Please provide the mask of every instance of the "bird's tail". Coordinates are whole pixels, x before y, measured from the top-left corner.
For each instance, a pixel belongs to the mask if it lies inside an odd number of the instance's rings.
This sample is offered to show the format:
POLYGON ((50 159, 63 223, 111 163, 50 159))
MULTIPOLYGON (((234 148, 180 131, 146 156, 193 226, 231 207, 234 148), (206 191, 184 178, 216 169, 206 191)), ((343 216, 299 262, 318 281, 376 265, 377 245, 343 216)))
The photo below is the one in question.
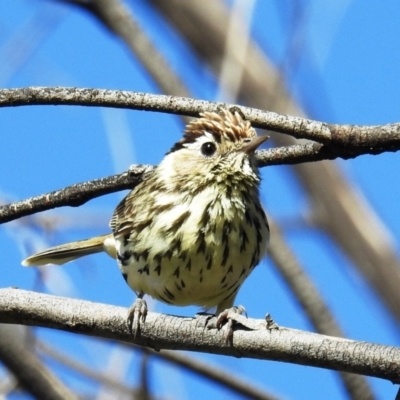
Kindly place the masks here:
POLYGON ((73 242, 49 248, 41 252, 35 254, 22 261, 22 266, 40 266, 48 264, 55 264, 60 265, 84 256, 104 251, 115 259, 116 255, 113 234, 107 234, 105 235, 99 236, 92 238, 73 242))

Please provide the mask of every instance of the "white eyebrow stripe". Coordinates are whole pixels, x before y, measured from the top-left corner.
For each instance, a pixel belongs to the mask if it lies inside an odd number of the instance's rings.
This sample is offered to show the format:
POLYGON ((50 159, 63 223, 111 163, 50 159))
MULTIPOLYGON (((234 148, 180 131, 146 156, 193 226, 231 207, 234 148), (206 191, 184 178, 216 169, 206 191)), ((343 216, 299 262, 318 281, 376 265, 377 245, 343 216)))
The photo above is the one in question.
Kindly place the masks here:
POLYGON ((208 138, 213 140, 214 142, 215 140, 215 138, 213 134, 207 131, 204 131, 204 135, 208 138))

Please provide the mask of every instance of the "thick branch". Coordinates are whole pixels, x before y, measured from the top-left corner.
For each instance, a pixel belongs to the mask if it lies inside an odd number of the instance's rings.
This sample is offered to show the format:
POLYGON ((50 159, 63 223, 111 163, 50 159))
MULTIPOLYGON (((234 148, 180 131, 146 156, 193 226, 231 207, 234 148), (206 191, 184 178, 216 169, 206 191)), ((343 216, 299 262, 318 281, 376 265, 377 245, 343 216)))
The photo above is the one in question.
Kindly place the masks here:
POLYGON ((249 328, 235 330, 232 345, 225 345, 226 331, 207 330, 205 317, 186 318, 154 313, 149 313, 146 323, 142 328, 139 337, 133 339, 126 325, 127 310, 123 308, 41 294, 15 289, 0 289, 0 322, 45 327, 127 342, 156 349, 177 349, 259 359, 275 360, 367 375, 389 380, 396 383, 400 383, 400 348, 379 345, 363 342, 359 342, 326 336, 285 328, 268 330, 264 321, 248 319, 239 315, 239 321, 249 328))
MULTIPOLYGON (((329 151, 324 150, 328 159, 339 157, 349 158, 364 154, 377 154, 387 151, 396 151, 400 149, 400 123, 377 126, 365 126, 328 124, 303 118, 284 115, 247 107, 240 107, 246 118, 256 127, 290 135, 297 138, 307 139, 319 142, 329 147, 329 151)), ((92 89, 37 87, 29 87, 18 89, 6 89, 0 90, 0 107, 5 107, 31 105, 66 105, 99 106, 151 111, 165 112, 195 117, 204 111, 217 111, 221 108, 234 107, 223 103, 211 102, 180 97, 123 91, 92 89)))

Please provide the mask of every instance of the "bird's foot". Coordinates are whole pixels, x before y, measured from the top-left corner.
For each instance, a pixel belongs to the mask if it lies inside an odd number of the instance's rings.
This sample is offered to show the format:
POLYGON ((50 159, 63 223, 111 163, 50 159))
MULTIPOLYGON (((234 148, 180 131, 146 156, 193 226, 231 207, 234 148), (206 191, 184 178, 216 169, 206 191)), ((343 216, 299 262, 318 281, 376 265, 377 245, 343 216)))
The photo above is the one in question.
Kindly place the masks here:
POLYGON ((217 316, 210 321, 207 325, 208 329, 221 329, 225 324, 225 329, 227 329, 227 333, 225 339, 226 345, 228 342, 232 343, 233 337, 233 328, 236 322, 235 316, 245 314, 246 316, 246 311, 244 307, 240 305, 241 306, 234 306, 227 309, 223 311, 217 316))
POLYGON ((145 323, 146 318, 148 309, 147 304, 145 300, 141 298, 137 298, 130 308, 128 314, 127 322, 130 333, 131 333, 135 339, 140 330, 140 323, 145 323))

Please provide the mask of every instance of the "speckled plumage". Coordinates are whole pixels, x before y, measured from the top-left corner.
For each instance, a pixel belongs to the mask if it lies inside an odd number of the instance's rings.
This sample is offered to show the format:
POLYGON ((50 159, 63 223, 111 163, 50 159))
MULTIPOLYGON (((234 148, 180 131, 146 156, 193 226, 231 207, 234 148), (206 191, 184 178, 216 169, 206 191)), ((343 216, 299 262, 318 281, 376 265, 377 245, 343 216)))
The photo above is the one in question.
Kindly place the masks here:
POLYGON ((217 306, 219 312, 231 306, 240 286, 265 253, 269 235, 267 221, 259 200, 259 177, 252 152, 248 154, 240 150, 256 137, 254 129, 236 113, 225 112, 221 114, 206 113, 188 125, 183 139, 174 146, 147 181, 135 188, 118 206, 111 221, 111 227, 114 233, 120 267, 129 285, 137 294, 142 292, 166 303, 183 306, 194 304, 208 308, 217 306), (204 157, 200 150, 203 143, 212 141, 216 146, 216 153, 211 157, 204 157))
POLYGON ((129 286, 141 297, 146 294, 166 303, 183 306, 188 305, 197 305, 208 308, 217 306, 217 313, 231 306, 241 285, 266 252, 269 235, 268 223, 259 199, 259 186, 260 180, 254 157, 254 150, 265 140, 256 136, 255 129, 236 112, 224 111, 219 113, 205 113, 188 125, 182 140, 175 144, 149 178, 142 182, 127 195, 117 207, 109 224, 114 234, 56 247, 26 259, 24 265, 39 265, 50 262, 62 263, 91 252, 104 251, 117 258, 120 269, 129 286))

